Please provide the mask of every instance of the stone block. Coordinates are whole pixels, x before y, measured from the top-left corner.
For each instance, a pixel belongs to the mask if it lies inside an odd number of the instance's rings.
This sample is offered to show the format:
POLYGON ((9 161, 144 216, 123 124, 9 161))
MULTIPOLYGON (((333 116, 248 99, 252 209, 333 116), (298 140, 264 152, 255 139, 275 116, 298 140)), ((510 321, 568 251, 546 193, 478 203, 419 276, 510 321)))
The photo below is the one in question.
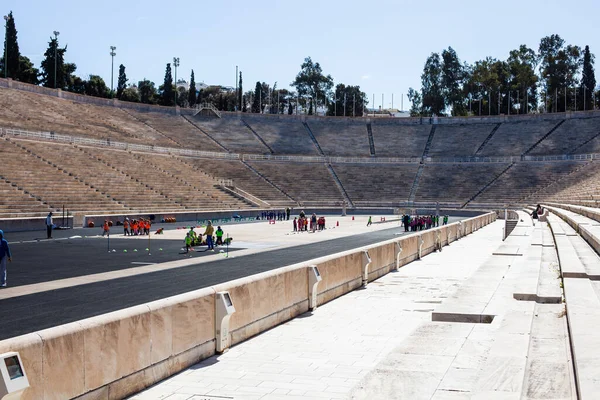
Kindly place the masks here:
POLYGON ((43 355, 43 361, 42 365, 43 377, 42 383, 44 393, 43 400, 62 400, 75 397, 87 391, 85 387, 84 338, 84 332, 79 322, 68 324, 37 332, 42 339, 43 355))
POLYGON ((22 400, 37 400, 43 398, 43 344, 39 335, 34 333, 0 341, 0 353, 4 353, 14 351, 19 352, 24 367, 29 381, 30 387, 23 392, 22 400))

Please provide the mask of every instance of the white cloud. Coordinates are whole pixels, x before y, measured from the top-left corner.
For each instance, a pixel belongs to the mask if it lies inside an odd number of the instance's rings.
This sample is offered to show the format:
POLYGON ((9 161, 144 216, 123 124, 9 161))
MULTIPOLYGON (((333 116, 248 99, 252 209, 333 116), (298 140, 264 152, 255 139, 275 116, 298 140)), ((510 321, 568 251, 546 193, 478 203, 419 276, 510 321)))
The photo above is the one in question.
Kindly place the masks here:
POLYGON ((363 80, 367 80, 371 79, 371 76, 368 74, 361 76, 362 81, 363 80))

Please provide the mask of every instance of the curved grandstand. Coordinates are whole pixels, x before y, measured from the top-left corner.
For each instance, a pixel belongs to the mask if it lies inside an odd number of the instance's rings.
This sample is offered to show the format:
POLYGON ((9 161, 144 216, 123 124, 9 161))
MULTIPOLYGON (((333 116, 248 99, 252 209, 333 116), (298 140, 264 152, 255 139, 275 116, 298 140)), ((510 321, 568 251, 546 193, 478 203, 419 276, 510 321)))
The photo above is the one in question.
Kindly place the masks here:
POLYGON ((0 218, 41 216, 51 210, 67 209, 75 215, 180 212, 195 210, 239 210, 257 207, 309 206, 318 207, 339 206, 344 203, 352 207, 411 207, 430 206, 437 202, 448 208, 493 208, 557 199, 583 205, 596 204, 598 165, 594 153, 600 153, 600 112, 590 112, 474 118, 394 119, 344 118, 224 113, 219 116, 194 116, 195 110, 158 107, 88 97, 0 79, 0 125, 4 145, 0 147, 3 161, 0 183, 3 200, 0 204, 0 218))

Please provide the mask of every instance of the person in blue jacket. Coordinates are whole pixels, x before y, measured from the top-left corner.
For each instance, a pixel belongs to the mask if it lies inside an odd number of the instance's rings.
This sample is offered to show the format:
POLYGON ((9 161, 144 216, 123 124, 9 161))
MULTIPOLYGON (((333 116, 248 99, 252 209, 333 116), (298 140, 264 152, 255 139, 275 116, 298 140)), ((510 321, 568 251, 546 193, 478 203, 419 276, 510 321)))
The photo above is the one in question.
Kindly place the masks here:
POLYGON ((4 238, 4 234, 2 230, 0 230, 0 287, 7 287, 7 261, 12 262, 11 254, 10 249, 8 243, 4 238))

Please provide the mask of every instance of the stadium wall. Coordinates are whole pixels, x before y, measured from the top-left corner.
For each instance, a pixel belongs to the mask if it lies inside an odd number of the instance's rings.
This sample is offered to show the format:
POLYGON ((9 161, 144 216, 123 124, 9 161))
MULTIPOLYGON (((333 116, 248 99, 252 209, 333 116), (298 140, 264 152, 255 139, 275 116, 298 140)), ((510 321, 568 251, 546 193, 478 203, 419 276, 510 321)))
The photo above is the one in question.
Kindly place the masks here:
POLYGON ((488 213, 470 219, 373 245, 286 267, 103 315, 1 341, 0 352, 19 351, 31 385, 24 393, 23 400, 60 400, 76 398, 84 400, 99 400, 120 399, 137 392, 215 354, 215 295, 217 291, 229 290, 236 311, 230 318, 230 332, 233 345, 308 311, 308 274, 310 265, 317 265, 323 278, 318 287, 318 304, 321 305, 361 286, 364 265, 363 252, 367 251, 371 258, 367 280, 372 281, 390 272, 395 267, 397 252, 396 242, 402 247, 398 266, 403 266, 419 257, 419 246, 422 239, 421 256, 428 254, 496 220, 496 213, 488 213))

